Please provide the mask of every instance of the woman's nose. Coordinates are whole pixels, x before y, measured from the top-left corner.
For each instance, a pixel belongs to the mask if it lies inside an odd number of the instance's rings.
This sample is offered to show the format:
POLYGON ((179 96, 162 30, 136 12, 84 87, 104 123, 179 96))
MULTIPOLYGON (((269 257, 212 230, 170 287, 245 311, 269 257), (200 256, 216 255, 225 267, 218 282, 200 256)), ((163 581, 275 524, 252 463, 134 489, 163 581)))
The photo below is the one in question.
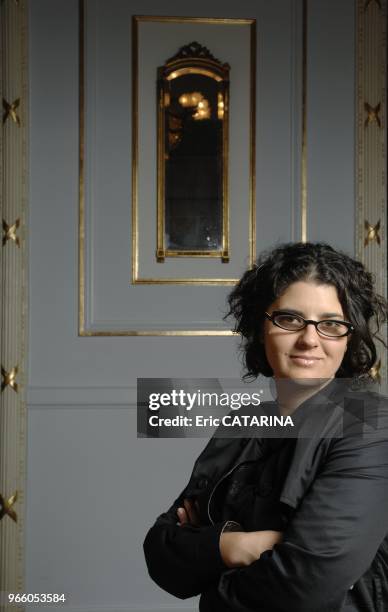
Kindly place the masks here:
POLYGON ((313 324, 309 323, 306 327, 301 330, 298 335, 298 340, 297 342, 305 345, 312 346, 316 346, 319 342, 319 336, 318 332, 316 328, 313 324))

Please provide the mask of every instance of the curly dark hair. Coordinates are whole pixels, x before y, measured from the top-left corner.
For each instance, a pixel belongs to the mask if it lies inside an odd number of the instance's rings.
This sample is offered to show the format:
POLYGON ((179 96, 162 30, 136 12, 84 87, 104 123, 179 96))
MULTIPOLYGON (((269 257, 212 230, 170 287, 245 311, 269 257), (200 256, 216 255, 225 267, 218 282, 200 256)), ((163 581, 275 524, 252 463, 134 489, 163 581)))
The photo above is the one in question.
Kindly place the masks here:
POLYGON ((246 371, 244 378, 255 378, 260 374, 270 377, 273 373, 265 354, 264 345, 261 339, 266 310, 286 289, 291 284, 298 281, 311 281, 334 286, 346 317, 355 326, 355 331, 351 334, 348 347, 336 377, 359 378, 368 378, 370 370, 376 362, 377 354, 374 339, 379 340, 386 346, 384 341, 377 335, 383 322, 387 320, 387 301, 375 292, 372 275, 366 269, 362 263, 324 243, 286 243, 260 255, 254 267, 245 272, 237 285, 228 297, 229 310, 225 318, 233 315, 236 320, 234 331, 242 335, 242 349, 246 371))

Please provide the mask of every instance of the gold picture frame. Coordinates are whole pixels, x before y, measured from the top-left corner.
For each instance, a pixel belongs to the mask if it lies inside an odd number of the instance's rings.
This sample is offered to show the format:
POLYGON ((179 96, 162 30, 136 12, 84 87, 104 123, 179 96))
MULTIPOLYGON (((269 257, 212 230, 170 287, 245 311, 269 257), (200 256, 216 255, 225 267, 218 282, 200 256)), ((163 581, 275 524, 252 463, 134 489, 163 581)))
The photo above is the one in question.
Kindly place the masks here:
MULTIPOLYGON (((141 278, 138 274, 137 246, 138 242, 137 222, 138 134, 136 120, 138 113, 138 108, 135 84, 138 78, 137 65, 137 26, 138 20, 182 23, 215 24, 219 25, 232 23, 249 26, 250 36, 250 67, 251 83, 249 99, 250 134, 249 140, 249 262, 253 264, 255 257, 256 216, 255 203, 255 145, 256 119, 255 115, 256 99, 256 23, 254 19, 229 19, 152 16, 133 16, 132 27, 132 55, 133 79, 132 100, 133 104, 132 115, 132 224, 131 236, 132 242, 131 284, 145 285, 150 284, 161 285, 176 284, 174 285, 233 286, 239 278, 202 278, 198 277, 161 279, 157 278, 141 278)), ((86 126, 85 113, 86 87, 85 56, 86 38, 85 34, 86 24, 85 15, 87 0, 78 0, 79 14, 79 216, 78 250, 79 259, 78 335, 82 337, 156 336, 164 337, 175 336, 233 336, 234 332, 229 329, 214 328, 208 329, 191 329, 187 324, 183 324, 184 329, 136 329, 131 326, 113 329, 96 329, 88 321, 86 305, 88 280, 86 274, 86 235, 87 237, 85 198, 85 132, 86 126)))

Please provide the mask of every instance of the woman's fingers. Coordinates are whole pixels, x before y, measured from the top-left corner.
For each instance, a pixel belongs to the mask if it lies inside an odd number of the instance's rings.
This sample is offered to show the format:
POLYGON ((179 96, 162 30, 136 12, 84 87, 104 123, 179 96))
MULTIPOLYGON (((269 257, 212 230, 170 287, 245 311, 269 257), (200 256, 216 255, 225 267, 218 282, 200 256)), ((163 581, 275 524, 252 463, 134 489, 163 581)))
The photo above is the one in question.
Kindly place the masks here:
POLYGON ((184 502, 184 506, 188 516, 189 520, 189 521, 192 525, 196 525, 197 523, 197 519, 195 510, 193 506, 193 502, 189 499, 185 499, 184 502))
POLYGON ((186 512, 185 508, 181 507, 180 506, 177 510, 177 514, 179 523, 180 526, 184 524, 189 522, 189 519, 186 512))
POLYGON ((184 499, 184 507, 185 509, 190 523, 193 523, 193 516, 191 503, 188 499, 184 499))
POLYGON ((183 507, 179 507, 177 510, 177 514, 179 523, 181 525, 188 523, 195 526, 199 526, 200 522, 198 514, 199 512, 199 506, 197 501, 193 501, 188 499, 184 499, 183 503, 183 507))

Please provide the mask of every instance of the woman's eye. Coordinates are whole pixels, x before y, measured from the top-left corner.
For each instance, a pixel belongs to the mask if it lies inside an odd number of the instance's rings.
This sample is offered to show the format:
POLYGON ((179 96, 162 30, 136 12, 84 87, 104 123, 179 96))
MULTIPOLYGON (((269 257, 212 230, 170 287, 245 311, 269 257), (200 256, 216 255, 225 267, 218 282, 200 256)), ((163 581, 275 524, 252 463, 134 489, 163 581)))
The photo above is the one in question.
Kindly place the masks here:
POLYGON ((279 321, 286 323, 300 323, 301 319, 300 318, 295 316, 295 315, 290 314, 288 315, 284 314, 279 316, 278 317, 279 321))

